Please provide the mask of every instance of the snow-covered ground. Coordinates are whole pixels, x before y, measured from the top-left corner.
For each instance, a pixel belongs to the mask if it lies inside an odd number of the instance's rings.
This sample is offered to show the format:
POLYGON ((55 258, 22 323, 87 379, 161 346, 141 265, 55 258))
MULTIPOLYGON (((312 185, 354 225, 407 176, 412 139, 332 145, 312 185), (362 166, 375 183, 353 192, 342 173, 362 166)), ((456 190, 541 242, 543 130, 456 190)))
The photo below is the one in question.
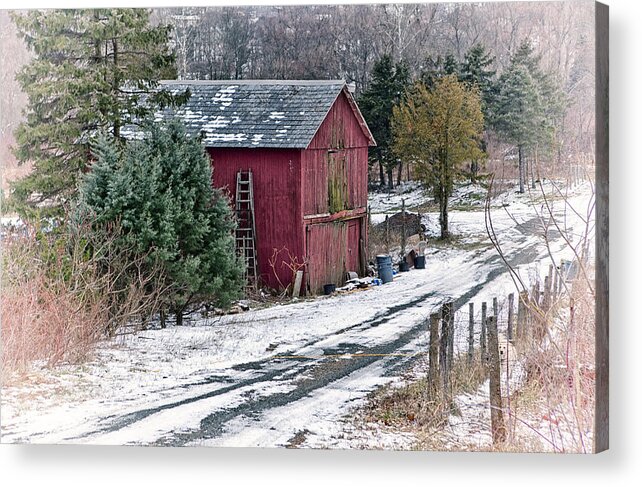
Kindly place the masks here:
MULTIPOLYGON (((417 211, 417 207, 424 206, 428 203, 433 202, 433 198, 428 191, 424 189, 422 185, 414 181, 403 183, 391 192, 384 191, 371 193, 369 200, 371 220, 373 224, 382 223, 387 215, 391 216, 401 211, 403 201, 408 211, 417 211)), ((487 192, 485 188, 480 185, 465 184, 457 186, 449 200, 450 207, 465 206, 483 210, 487 192)))
MULTIPOLYGON (((455 299, 456 307, 466 311, 469 300, 479 303, 514 292, 514 283, 487 236, 483 206, 477 211, 452 211, 451 226, 466 245, 426 250, 426 269, 399 274, 392 283, 370 289, 214 318, 194 319, 191 325, 124 335, 99 346, 93 359, 82 365, 35 369, 22 384, 2 388, 2 442, 240 446, 285 446, 341 448, 408 448, 412 443, 411 435, 356 430, 343 420, 348 412, 364 403, 366 395, 385 383, 397 381, 401 371, 427 350, 426 317, 446 300, 455 299)), ((530 204, 531 198, 511 192, 493 203, 492 222, 506 257, 525 280, 544 275, 548 267, 548 254, 539 233, 542 228, 538 204, 530 204)), ((582 233, 580 215, 590 204, 590 186, 574 188, 570 200, 578 215, 557 198, 554 203, 557 217, 576 232, 582 233)), ((557 259, 572 257, 566 243, 551 231, 552 249, 557 259)), ((436 215, 423 216, 431 229, 436 215)), ((465 339, 457 340, 457 349, 465 349, 465 339)), ((384 204, 375 197, 372 206, 384 204)), ((413 192, 423 195, 418 187, 413 192)))

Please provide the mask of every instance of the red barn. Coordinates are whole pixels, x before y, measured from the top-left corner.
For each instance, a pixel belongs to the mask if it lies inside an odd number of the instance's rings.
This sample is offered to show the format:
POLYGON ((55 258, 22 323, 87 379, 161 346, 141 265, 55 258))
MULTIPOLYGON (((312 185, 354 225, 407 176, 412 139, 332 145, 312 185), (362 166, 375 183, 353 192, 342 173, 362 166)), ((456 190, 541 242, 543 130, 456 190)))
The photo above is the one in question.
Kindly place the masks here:
MULTIPOLYGON (((189 89, 192 94, 187 104, 174 111, 185 123, 190 133, 201 134, 213 165, 213 184, 227 192, 240 216, 240 208, 253 208, 253 226, 241 221, 240 226, 253 227, 251 234, 256 252, 248 260, 250 268, 255 255, 258 281, 275 289, 293 283, 294 269, 304 269, 304 286, 300 292, 319 293, 325 284, 342 285, 349 270, 363 275, 366 264, 367 232, 367 198, 368 148, 376 143, 344 81, 293 81, 247 80, 242 81, 179 81, 163 82, 164 87, 174 91, 189 89), (252 195, 238 178, 247 179, 251 171, 252 195)), ((170 115, 168 110, 157 119, 170 115)))

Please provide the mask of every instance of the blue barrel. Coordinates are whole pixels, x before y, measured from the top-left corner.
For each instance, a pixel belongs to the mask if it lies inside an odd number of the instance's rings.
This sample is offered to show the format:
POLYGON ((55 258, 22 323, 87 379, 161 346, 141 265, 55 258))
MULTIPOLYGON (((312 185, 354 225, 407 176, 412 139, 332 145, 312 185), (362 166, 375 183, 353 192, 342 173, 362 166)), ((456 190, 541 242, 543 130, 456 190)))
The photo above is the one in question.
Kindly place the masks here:
POLYGON ((390 282, 392 282, 393 278, 392 264, 392 260, 391 256, 387 255, 377 255, 377 260, 378 276, 381 280, 383 284, 390 282))
POLYGON ((414 265, 415 269, 425 269, 425 255, 416 255, 414 259, 414 265))

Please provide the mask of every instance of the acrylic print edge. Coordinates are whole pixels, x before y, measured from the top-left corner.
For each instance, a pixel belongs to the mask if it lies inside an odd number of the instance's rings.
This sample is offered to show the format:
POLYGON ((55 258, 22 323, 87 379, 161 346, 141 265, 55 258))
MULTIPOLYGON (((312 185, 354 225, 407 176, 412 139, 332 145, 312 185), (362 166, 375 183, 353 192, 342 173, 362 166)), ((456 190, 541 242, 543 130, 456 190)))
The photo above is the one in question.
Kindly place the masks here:
POLYGON ((595 62, 595 97, 596 121, 595 125, 596 175, 596 292, 595 366, 596 370, 595 383, 594 454, 609 449, 609 9, 608 5, 596 2, 595 7, 595 62))

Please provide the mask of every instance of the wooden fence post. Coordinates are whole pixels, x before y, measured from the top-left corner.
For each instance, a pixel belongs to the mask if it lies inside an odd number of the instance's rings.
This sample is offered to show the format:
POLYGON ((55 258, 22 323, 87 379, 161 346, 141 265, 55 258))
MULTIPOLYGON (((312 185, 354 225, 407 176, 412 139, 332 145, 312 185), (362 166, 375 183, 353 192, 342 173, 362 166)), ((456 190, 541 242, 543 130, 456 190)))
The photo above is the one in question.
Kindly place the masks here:
POLYGON ((493 313, 496 319, 497 324, 499 321, 499 316, 498 299, 499 298, 495 297, 493 299, 493 313))
POLYGON ((507 328, 507 337, 510 342, 514 341, 513 340, 513 330, 514 308, 514 294, 511 292, 508 296, 508 305, 507 328))
POLYGON ((386 215, 385 220, 385 238, 386 254, 389 254, 390 250, 390 243, 389 239, 390 235, 390 230, 389 217, 390 216, 386 215))
POLYGON ((487 303, 482 301, 481 322, 480 344, 481 352, 482 364, 486 358, 486 329, 487 307, 487 303))
POLYGON ((454 344, 455 332, 454 319, 455 315, 454 308, 454 302, 450 301, 452 302, 447 303, 448 317, 448 324, 449 328, 448 337, 449 338, 448 345, 448 366, 449 372, 452 370, 454 358, 454 344))
POLYGON ((534 307, 539 307, 540 303, 540 286, 539 279, 533 286, 531 299, 530 301, 534 307))
POLYGON ((472 365, 474 356, 474 303, 470 302, 469 305, 469 316, 468 339, 468 366, 472 365))
POLYGON ((545 277, 544 284, 544 291, 542 303, 542 310, 547 311, 550 307, 551 292, 550 288, 551 286, 551 282, 550 275, 549 275, 545 277))
POLYGON ((504 422, 501 393, 501 368, 496 317, 489 317, 487 321, 488 335, 489 363, 489 385, 491 416, 491 428, 493 445, 498 445, 504 442, 506 438, 506 427, 504 422))
POLYGON ((564 289, 564 282, 565 278, 564 267, 560 264, 559 274, 558 283, 559 288, 558 289, 558 296, 561 295, 564 289))
POLYGON ((441 321, 442 321, 440 342, 439 359, 443 391, 445 395, 449 389, 450 368, 448 360, 448 354, 450 337, 449 334, 450 328, 448 306, 449 303, 443 303, 441 311, 441 321))
POLYGON ((439 327, 440 313, 433 313, 430 315, 429 332, 429 385, 431 393, 436 393, 438 389, 439 377, 439 327))
POLYGON ((303 272, 302 270, 297 270, 293 289, 292 293, 292 297, 294 298, 298 298, 300 294, 301 284, 302 284, 303 272))
POLYGON ((406 237, 406 217, 405 200, 406 199, 402 198, 402 214, 401 237, 401 253, 400 258, 404 261, 406 258, 406 242, 407 244, 406 237))
POLYGON ((552 297, 552 302, 554 302, 557 300, 558 292, 558 285, 559 273, 557 267, 556 269, 555 267, 553 276, 552 297))
POLYGON ((528 328, 528 302, 529 298, 528 291, 519 291, 518 311, 517 328, 516 335, 518 341, 522 341, 525 339, 528 328))

